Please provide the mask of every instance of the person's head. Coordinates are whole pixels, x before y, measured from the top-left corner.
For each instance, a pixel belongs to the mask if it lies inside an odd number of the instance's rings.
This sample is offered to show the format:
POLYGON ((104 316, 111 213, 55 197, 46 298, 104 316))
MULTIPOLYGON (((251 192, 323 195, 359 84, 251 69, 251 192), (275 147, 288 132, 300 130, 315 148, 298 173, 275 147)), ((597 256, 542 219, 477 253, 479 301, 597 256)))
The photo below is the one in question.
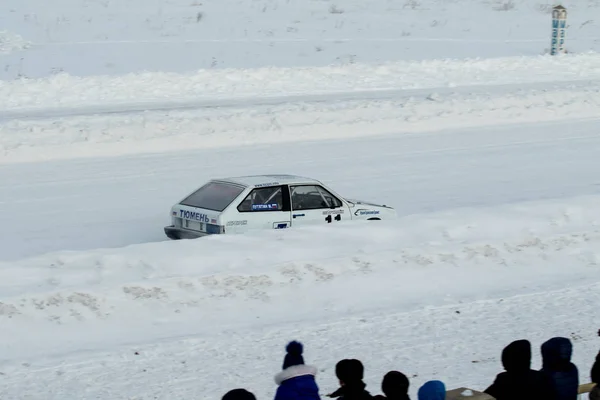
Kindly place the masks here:
POLYGON ((250 392, 244 389, 240 388, 236 389, 231 390, 225 394, 222 398, 222 400, 257 400, 255 396, 250 392))
POLYGON ((531 366, 531 361, 532 355, 530 342, 527 340, 517 340, 505 347, 502 353, 502 364, 507 372, 521 372, 529 370, 531 366))
POLYGON ((364 366, 359 360, 355 359, 346 359, 339 361, 336 365, 335 372, 337 377, 339 381, 342 386, 346 385, 350 385, 354 383, 362 382, 364 373, 364 366))
POLYGON ((541 349, 543 365, 543 368, 552 370, 555 369, 561 370, 560 369, 570 365, 573 349, 572 343, 568 338, 560 337, 555 337, 542 344, 541 349))
POLYGON ((385 396, 392 399, 399 398, 408 394, 409 386, 409 381, 407 377, 402 373, 398 371, 390 371, 384 376, 381 387, 383 392, 385 396))
POLYGON ((426 382, 423 386, 421 386, 418 392, 418 400, 445 400, 446 396, 446 390, 445 386, 443 382, 436 380, 426 382))
POLYGON ((286 369, 293 366, 300 365, 304 365, 304 360, 302 355, 303 351, 303 346, 300 342, 292 341, 286 347, 286 354, 284 358, 282 369, 286 369))

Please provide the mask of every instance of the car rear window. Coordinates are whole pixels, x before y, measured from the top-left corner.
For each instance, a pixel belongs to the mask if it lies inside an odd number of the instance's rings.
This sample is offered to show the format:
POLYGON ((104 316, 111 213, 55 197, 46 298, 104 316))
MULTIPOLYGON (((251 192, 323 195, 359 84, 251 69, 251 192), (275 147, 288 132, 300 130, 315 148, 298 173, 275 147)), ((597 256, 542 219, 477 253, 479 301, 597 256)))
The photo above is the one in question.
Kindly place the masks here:
POLYGON ((232 184, 220 182, 209 182, 183 200, 180 204, 188 206, 221 212, 239 196, 244 191, 244 187, 232 184))

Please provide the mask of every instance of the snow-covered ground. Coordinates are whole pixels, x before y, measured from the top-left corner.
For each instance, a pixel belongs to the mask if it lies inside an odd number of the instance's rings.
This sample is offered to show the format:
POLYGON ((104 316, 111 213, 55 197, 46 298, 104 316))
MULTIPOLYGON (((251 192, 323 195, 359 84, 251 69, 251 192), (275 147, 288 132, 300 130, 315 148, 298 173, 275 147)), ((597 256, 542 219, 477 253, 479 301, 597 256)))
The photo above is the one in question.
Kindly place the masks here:
MULTIPOLYGON (((51 7, 41 1, 3 0, 3 11, 0 15, 0 27, 33 43, 26 51, 15 51, 0 57, 0 80, 21 77, 37 78, 63 72, 75 75, 121 75, 145 70, 184 73, 207 68, 249 68, 269 66, 289 67, 337 65, 405 60, 480 57, 531 56, 545 53, 550 47, 552 1, 542 0, 289 0, 220 0, 216 1, 172 0, 54 0, 51 7)), ((561 3, 569 9, 567 47, 572 54, 600 49, 597 32, 600 21, 600 2, 596 0, 565 0, 561 3)))
POLYGON ((424 380, 441 379, 450 387, 484 388, 501 369, 500 349, 513 339, 529 338, 536 348, 552 335, 571 337, 583 382, 596 352, 600 297, 600 65, 598 27, 600 0, 564 1, 569 11, 566 56, 549 57, 551 3, 521 0, 369 0, 216 0, 54 0, 51 7, 38 1, 4 0, 0 17, 0 241, 0 399, 217 399, 230 388, 244 386, 266 399, 274 394, 273 374, 280 370, 284 344, 293 338, 306 342, 306 360, 319 366, 322 394, 335 388, 334 363, 345 356, 364 360, 370 390, 378 393, 381 376, 390 369, 401 369, 412 378, 412 395, 424 380), (275 172, 317 177, 347 197, 388 203, 397 209, 401 219, 380 223, 345 224, 173 242, 163 236, 172 203, 211 177, 275 172))
POLYGON ((7 398, 177 398, 194 397, 217 398, 229 387, 248 386, 264 399, 273 395, 272 375, 280 368, 283 346, 290 337, 306 341, 309 360, 322 367, 320 381, 324 391, 335 389, 333 366, 338 359, 350 356, 365 360, 368 382, 376 392, 382 375, 388 370, 400 368, 413 378, 413 391, 428 378, 441 378, 451 386, 485 387, 500 369, 499 354, 503 345, 516 338, 527 337, 537 346, 551 335, 566 335, 575 341, 575 361, 586 366, 592 362, 597 343, 593 340, 600 298, 600 196, 583 197, 480 209, 466 209, 401 218, 397 223, 362 223, 260 233, 252 236, 225 236, 196 241, 167 242, 84 252, 63 252, 0 264, 2 378, 0 392, 7 398))

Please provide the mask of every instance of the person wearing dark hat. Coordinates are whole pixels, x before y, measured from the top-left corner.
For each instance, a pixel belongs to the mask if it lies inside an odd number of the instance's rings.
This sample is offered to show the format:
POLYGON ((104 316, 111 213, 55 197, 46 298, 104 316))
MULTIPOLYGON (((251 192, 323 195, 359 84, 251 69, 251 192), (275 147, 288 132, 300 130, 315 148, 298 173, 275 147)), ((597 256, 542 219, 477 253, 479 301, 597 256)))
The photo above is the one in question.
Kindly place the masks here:
POLYGON ((562 337, 555 337, 543 343, 541 347, 542 359, 542 368, 540 371, 546 375, 551 382, 553 390, 556 395, 555 400, 578 400, 579 374, 578 368, 571 361, 573 350, 573 346, 570 339, 562 337))
MULTIPOLYGON (((589 395, 589 400, 600 400, 600 353, 599 351, 596 357, 595 362, 591 370, 591 376, 592 382, 596 384, 596 385, 592 390, 589 395)), ((600 331, 599 334, 600 336, 600 331)))
POLYGON ((225 394, 222 398, 222 400, 257 400, 255 396, 250 392, 244 389, 240 388, 239 389, 235 389, 231 390, 225 394))
POLYGON ((340 383, 340 388, 327 397, 338 398, 341 400, 369 400, 374 398, 366 389, 366 385, 363 381, 364 371, 364 366, 358 359, 345 359, 340 361, 336 365, 336 375, 340 383))
POLYGON ((313 366, 304 365, 303 352, 303 345, 296 341, 292 341, 286 347, 287 353, 283 361, 282 371, 275 376, 275 381, 278 386, 274 400, 320 400, 319 393, 319 389, 315 379, 317 372, 317 368, 313 366))
POLYGON ((484 392, 492 396, 497 400, 520 400, 543 399, 555 399, 555 393, 552 388, 552 382, 544 373, 537 371, 531 369, 531 360, 532 356, 531 343, 527 340, 516 340, 503 349, 501 357, 505 372, 498 374, 492 385, 487 388, 484 392))
POLYGON ((384 377, 382 383, 382 391, 386 397, 381 396, 380 398, 385 398, 391 400, 411 400, 408 394, 409 386, 409 381, 407 377, 402 373, 398 371, 389 371, 384 377))

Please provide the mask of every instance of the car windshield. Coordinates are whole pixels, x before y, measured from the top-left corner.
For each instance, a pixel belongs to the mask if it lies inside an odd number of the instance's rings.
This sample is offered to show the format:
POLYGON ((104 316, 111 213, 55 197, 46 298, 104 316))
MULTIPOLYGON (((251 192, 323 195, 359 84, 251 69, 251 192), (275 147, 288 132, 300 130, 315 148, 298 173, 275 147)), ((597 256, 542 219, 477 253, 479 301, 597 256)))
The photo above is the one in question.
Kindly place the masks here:
POLYGON ((221 212, 239 196, 244 191, 244 187, 238 185, 220 182, 209 182, 183 200, 180 204, 187 206, 221 212))

